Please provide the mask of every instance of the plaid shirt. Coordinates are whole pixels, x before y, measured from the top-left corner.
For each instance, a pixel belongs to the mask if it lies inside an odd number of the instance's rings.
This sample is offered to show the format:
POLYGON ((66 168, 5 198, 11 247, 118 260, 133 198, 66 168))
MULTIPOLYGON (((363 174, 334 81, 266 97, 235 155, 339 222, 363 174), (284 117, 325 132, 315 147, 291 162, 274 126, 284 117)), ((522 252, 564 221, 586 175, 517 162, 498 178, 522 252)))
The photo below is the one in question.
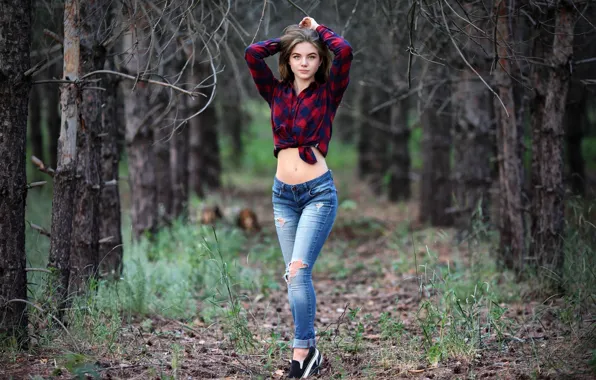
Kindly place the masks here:
POLYGON ((349 82, 349 74, 352 58, 352 49, 348 42, 324 25, 319 25, 316 29, 322 39, 334 55, 328 82, 322 83, 314 82, 297 96, 292 83, 277 80, 263 58, 276 54, 280 49, 280 38, 272 39, 255 43, 246 48, 245 57, 250 71, 259 93, 269 103, 271 110, 271 121, 275 146, 274 153, 276 158, 280 150, 292 147, 299 147, 299 154, 302 160, 310 164, 314 164, 318 161, 311 147, 317 147, 324 157, 327 155, 328 146, 332 133, 332 123, 341 100, 349 82))

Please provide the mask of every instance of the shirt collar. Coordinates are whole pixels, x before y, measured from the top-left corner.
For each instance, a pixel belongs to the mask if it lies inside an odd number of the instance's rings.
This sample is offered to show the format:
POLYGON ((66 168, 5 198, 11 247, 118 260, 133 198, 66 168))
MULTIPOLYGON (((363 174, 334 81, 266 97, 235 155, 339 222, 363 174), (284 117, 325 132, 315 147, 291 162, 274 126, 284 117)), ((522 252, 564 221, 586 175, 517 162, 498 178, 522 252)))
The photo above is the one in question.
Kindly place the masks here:
MULTIPOLYGON (((307 88, 306 87, 305 91, 313 91, 320 87, 321 85, 321 83, 320 83, 315 80, 316 81, 311 82, 307 88)), ((285 81, 287 87, 288 85, 289 89, 292 89, 293 87, 293 83, 290 81, 285 81)))

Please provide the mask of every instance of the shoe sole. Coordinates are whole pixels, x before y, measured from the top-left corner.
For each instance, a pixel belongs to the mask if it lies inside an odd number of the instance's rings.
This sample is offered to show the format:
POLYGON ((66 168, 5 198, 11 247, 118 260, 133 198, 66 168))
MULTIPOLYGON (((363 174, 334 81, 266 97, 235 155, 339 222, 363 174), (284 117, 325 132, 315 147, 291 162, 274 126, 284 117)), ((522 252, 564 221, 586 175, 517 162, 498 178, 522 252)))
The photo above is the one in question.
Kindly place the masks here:
POLYGON ((316 349, 315 354, 309 363, 303 374, 304 375, 300 378, 306 378, 312 374, 318 374, 321 366, 323 362, 323 358, 318 349, 316 349), (319 360, 318 364, 313 371, 313 367, 317 362, 317 360, 319 360))

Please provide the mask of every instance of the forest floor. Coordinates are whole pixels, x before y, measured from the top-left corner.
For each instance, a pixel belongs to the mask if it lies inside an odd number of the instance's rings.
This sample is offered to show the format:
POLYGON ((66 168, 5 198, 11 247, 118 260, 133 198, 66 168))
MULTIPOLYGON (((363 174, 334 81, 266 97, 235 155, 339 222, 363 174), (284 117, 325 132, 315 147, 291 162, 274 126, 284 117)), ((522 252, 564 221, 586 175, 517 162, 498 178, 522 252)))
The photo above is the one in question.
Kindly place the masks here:
MULTIPOLYGON (((516 284, 512 275, 499 270, 490 258, 491 244, 481 241, 457 243, 453 230, 428 228, 417 224, 417 202, 392 204, 373 196, 363 186, 336 178, 342 204, 334 228, 315 268, 314 277, 318 306, 316 324, 319 348, 325 359, 320 378, 433 379, 595 379, 596 375, 595 301, 577 302, 568 296, 535 291, 538 281, 516 284)), ((257 212, 263 229, 257 234, 248 236, 238 260, 241 265, 263 267, 273 275, 272 283, 253 292, 246 290, 236 293, 241 311, 219 318, 176 319, 153 315, 133 318, 130 324, 124 324, 108 350, 101 347, 88 347, 84 352, 68 353, 57 343, 7 355, 0 361, 0 379, 57 379, 76 378, 131 379, 207 379, 284 378, 289 365, 292 320, 288 305, 281 258, 259 259, 259 249, 265 244, 276 244, 271 207, 270 185, 259 184, 227 191, 226 199, 240 199, 257 212)))

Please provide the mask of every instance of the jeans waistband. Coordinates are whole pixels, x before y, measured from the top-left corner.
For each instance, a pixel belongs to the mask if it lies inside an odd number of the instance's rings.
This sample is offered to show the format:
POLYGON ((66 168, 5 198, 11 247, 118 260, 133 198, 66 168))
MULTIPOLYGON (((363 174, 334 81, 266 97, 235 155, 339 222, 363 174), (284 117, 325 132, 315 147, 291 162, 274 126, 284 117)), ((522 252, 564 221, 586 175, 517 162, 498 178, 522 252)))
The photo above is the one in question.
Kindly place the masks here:
POLYGON ((287 189, 295 192, 300 191, 309 191, 322 183, 329 181, 333 181, 332 171, 328 169, 328 171, 318 177, 308 181, 298 184, 291 185, 283 182, 276 177, 274 177, 274 188, 277 188, 283 190, 287 189))

